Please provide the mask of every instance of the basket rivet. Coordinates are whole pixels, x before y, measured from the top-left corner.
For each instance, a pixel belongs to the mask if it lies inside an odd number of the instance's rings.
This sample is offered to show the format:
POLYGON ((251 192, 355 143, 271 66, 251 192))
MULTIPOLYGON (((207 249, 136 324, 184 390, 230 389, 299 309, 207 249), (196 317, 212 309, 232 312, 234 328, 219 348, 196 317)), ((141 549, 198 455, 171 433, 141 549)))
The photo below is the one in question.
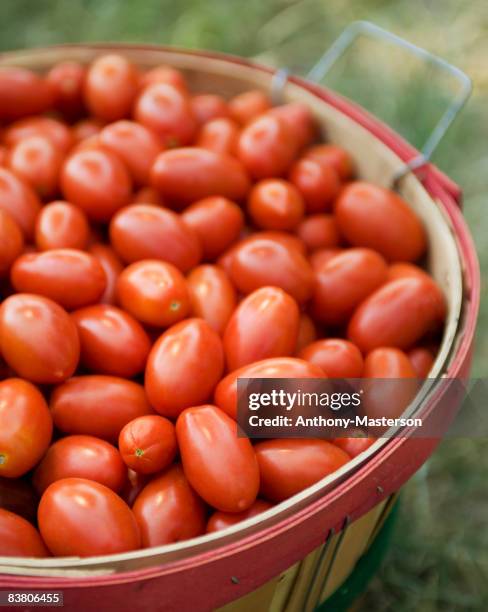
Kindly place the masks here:
POLYGON ((384 492, 384 490, 382 486, 378 485, 376 489, 379 494, 383 494, 384 492))
POLYGON ((239 584, 239 580, 236 576, 232 576, 231 578, 231 582, 234 584, 239 584))

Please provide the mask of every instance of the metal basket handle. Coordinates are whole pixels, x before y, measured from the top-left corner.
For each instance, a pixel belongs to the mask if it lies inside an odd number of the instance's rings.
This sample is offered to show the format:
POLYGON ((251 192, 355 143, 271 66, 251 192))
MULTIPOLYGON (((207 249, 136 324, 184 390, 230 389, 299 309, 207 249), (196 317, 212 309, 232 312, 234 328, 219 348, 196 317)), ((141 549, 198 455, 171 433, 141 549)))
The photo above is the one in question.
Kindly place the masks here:
POLYGON ((471 95, 472 89, 471 79, 463 71, 441 58, 367 21, 357 21, 348 26, 316 63, 308 73, 307 78, 315 82, 321 82, 337 61, 351 46, 360 36, 366 36, 393 44, 402 48, 421 59, 425 62, 435 66, 454 77, 460 84, 460 91, 453 99, 435 126, 421 149, 421 153, 405 164, 393 177, 393 184, 396 185, 401 178, 410 172, 420 168, 430 161, 432 155, 448 129, 471 95))

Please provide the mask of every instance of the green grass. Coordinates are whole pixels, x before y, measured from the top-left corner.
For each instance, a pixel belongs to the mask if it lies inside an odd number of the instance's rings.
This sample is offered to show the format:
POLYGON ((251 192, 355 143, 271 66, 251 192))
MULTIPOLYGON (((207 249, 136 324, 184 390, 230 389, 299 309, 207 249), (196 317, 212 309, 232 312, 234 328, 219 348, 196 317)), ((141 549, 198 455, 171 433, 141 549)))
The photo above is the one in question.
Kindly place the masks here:
MULTIPOLYGON (((139 2, 115 0, 4 0, 0 4, 0 50, 74 41, 143 41, 222 50, 243 55, 256 55, 272 64, 292 66, 295 70, 306 70, 348 22, 367 18, 442 56, 468 71, 475 79, 475 95, 435 155, 435 162, 463 187, 465 195, 465 215, 475 240, 483 274, 483 295, 476 344, 474 375, 486 375, 488 356, 488 302, 485 298, 488 266, 488 19, 485 0, 395 0, 205 0, 144 0, 139 2)), ((488 531, 486 527, 487 505, 488 439, 446 440, 433 458, 405 488, 400 518, 388 559, 360 606, 361 610, 416 612, 471 610, 480 612, 488 609, 488 531)), ((421 143, 442 110, 452 86, 436 75, 423 71, 391 52, 364 53, 357 62, 345 63, 346 73, 340 71, 329 81, 382 116, 415 144, 421 143)))

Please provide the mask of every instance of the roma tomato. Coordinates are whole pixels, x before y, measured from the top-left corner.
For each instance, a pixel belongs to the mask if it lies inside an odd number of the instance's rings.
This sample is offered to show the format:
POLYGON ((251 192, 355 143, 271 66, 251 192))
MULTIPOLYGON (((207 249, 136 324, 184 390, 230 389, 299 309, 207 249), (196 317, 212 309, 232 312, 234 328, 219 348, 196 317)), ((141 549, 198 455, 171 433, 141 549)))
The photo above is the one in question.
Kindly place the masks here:
POLYGON ((331 210, 333 201, 339 192, 340 186, 340 180, 335 170, 328 166, 323 166, 313 159, 301 158, 291 167, 289 178, 290 182, 297 188, 302 195, 305 203, 307 213, 322 213, 331 210))
POLYGON ((184 320, 168 329, 154 344, 148 359, 145 378, 145 386, 148 398, 155 410, 162 415, 171 418, 177 417, 183 409, 205 402, 211 395, 223 372, 224 366, 224 356, 222 342, 217 333, 202 319, 193 318, 184 320))
POLYGON ((204 124, 199 131, 195 144, 198 147, 210 150, 218 154, 235 155, 237 148, 240 130, 236 122, 228 118, 214 119, 204 124))
POLYGON ((84 83, 84 100, 91 113, 96 117, 104 121, 111 122, 128 117, 131 111, 133 102, 138 91, 139 79, 137 70, 127 59, 120 55, 114 54, 108 54, 95 59, 88 69, 84 83))
POLYGON ((373 437, 368 437, 364 435, 359 435, 357 436, 340 438, 336 438, 331 441, 334 445, 346 452, 352 459, 367 450, 377 440, 373 437))
POLYGON ((25 557, 44 558, 50 556, 37 529, 32 524, 22 517, 17 515, 0 507, 0 556, 5 557, 25 557))
POLYGON ((162 83, 171 85, 181 91, 182 94, 188 94, 188 89, 186 80, 182 72, 170 66, 161 65, 153 68, 141 75, 139 82, 140 89, 142 90, 151 85, 162 83))
POLYGON ((298 148, 301 149, 312 141, 316 135, 317 129, 311 112, 308 106, 302 103, 297 102, 284 104, 274 107, 268 113, 279 118, 286 124, 290 131, 294 135, 298 148))
POLYGON ((5 476, 9 478, 16 478, 23 475, 35 466, 47 449, 51 440, 53 424, 51 415, 43 396, 35 386, 24 380, 11 378, 0 382, 0 476, 5 476))
POLYGON ((53 249, 39 253, 26 254, 18 258, 12 267, 11 274, 11 281, 17 291, 42 295, 51 299, 68 309, 78 308, 95 303, 100 299, 106 287, 106 277, 103 269, 95 257, 83 251, 74 249, 53 249))
POLYGON ((385 348, 377 348, 368 353, 365 360, 363 374, 365 378, 415 378, 415 371, 406 354, 401 350, 394 348, 387 347, 385 348))
POLYGON ((415 261, 421 257, 426 248, 426 235, 422 223, 402 198, 395 193, 382 187, 365 182, 358 181, 347 185, 341 192, 335 205, 335 216, 341 232, 350 244, 355 246, 372 248, 381 253, 386 259, 394 261, 415 261))
POLYGON ((347 322, 358 305, 379 287, 386 282, 388 269, 386 262, 380 254, 370 249, 358 249, 348 249, 329 260, 316 273, 316 282, 312 305, 313 313, 318 320, 329 325, 340 325, 347 322))
POLYGON ((189 98, 178 88, 166 83, 156 83, 146 87, 139 96, 134 107, 134 119, 156 134, 164 146, 173 147, 181 147, 191 143, 197 129, 197 122, 192 109, 189 98))
POLYGON ((193 229, 198 236, 203 247, 203 254, 205 258, 212 260, 220 255, 238 239, 244 224, 244 215, 241 208, 235 203, 223 197, 213 196, 198 201, 191 205, 182 213, 181 217, 187 225, 193 229))
POLYGON ((325 248, 329 249, 338 248, 341 242, 341 237, 334 216, 326 214, 318 214, 308 216, 300 223, 296 229, 297 236, 306 244, 308 251, 314 251, 325 248))
POLYGON ((55 201, 42 208, 36 220, 35 229, 35 240, 37 248, 42 251, 54 249, 70 248, 73 249, 85 249, 89 240, 90 230, 87 218, 83 211, 79 208, 65 201, 55 201))
POLYGON ((316 326, 314 322, 310 316, 304 313, 301 313, 299 323, 296 346, 295 347, 295 354, 297 354, 304 348, 316 340, 318 335, 316 326))
POLYGON ((298 147, 297 139, 286 122, 279 117, 269 114, 265 114, 255 119, 245 126, 240 135, 237 148, 237 156, 254 179, 259 179, 283 176, 289 169, 295 157, 298 147))
POLYGON ((237 419, 237 378, 323 378, 324 374, 321 368, 315 365, 300 359, 288 357, 282 357, 280 358, 271 358, 246 365, 230 373, 220 381, 215 390, 214 399, 216 405, 228 415, 234 419, 237 419))
POLYGON ((52 88, 46 79, 27 69, 10 67, 0 67, 0 118, 3 120, 11 120, 30 115, 34 115, 42 113, 48 110, 52 105, 54 97, 52 88))
POLYGON ((192 270, 187 279, 187 284, 190 295, 191 308, 193 316, 203 319, 221 336, 237 304, 236 292, 225 271, 216 266, 210 265, 202 265, 192 270))
POLYGON ((140 548, 141 542, 138 526, 132 511, 122 499, 109 488, 99 483, 82 478, 65 478, 55 482, 48 487, 41 498, 38 511, 39 528, 43 539, 51 553, 56 556, 72 556, 83 557, 128 552, 140 548))
POLYGON ((100 375, 76 376, 56 388, 51 397, 50 407, 55 426, 61 431, 68 434, 82 434, 95 436, 109 441, 116 442, 123 427, 132 420, 138 417, 154 413, 147 400, 143 386, 134 382, 120 378, 100 375))
POLYGON ((35 471, 33 477, 33 483, 40 496, 49 485, 58 480, 71 477, 84 478, 100 483, 116 492, 120 491, 125 484, 127 477, 127 469, 119 453, 115 447, 107 442, 96 437, 83 435, 75 435, 61 438, 50 447, 35 471))
POLYGON ((135 204, 123 209, 116 214, 112 220, 109 230, 111 243, 117 253, 125 262, 130 263, 145 259, 160 259, 174 265, 184 273, 199 263, 202 254, 200 242, 194 230, 187 226, 179 215, 170 210, 151 205, 135 204))
POLYGON ((174 460, 177 450, 177 445, 174 425, 166 418, 156 415, 149 415, 137 418, 125 425, 119 436, 118 446, 123 460, 128 467, 138 473, 145 474, 152 474, 166 469, 174 460))
POLYGON ((65 162, 61 172, 60 185, 65 198, 82 209, 92 221, 108 222, 114 213, 129 202, 132 188, 130 176, 122 161, 115 155, 107 150, 95 149, 86 149, 74 152, 65 162))
POLYGON ((224 350, 228 369, 232 371, 243 366, 266 358, 287 356, 292 354, 296 346, 300 316, 299 309, 295 300, 281 289, 274 287, 262 287, 249 295, 239 304, 230 319, 223 337, 224 350))
POLYGON ((227 117, 229 116, 229 111, 227 103, 224 98, 218 95, 210 94, 202 94, 191 97, 190 104, 193 115, 200 126, 213 119, 227 117))
POLYGON ((124 268, 122 262, 111 247, 102 243, 95 243, 90 246, 88 250, 98 261, 105 272, 106 280, 106 285, 105 290, 100 299, 101 303, 115 304, 116 299, 115 295, 116 291, 116 282, 118 277, 124 268))
POLYGON ((164 152, 158 156, 152 168, 151 181, 153 186, 159 190, 164 197, 178 205, 183 206, 210 196, 219 195, 234 200, 241 200, 248 192, 250 185, 249 178, 242 164, 235 158, 206 149, 197 147, 187 147, 164 152))
POLYGON ((208 533, 212 533, 226 529, 250 518, 252 518, 260 514, 273 507, 273 504, 257 498, 256 500, 246 511, 237 513, 231 513, 218 511, 211 515, 211 516, 207 523, 206 532, 208 533))
POLYGON ((12 264, 21 253, 24 247, 24 240, 22 232, 19 226, 12 216, 7 212, 0 208, 0 277, 7 275, 12 264))
POLYGON ((272 230, 293 230, 301 220, 304 214, 305 207, 303 199, 299 191, 290 183, 281 179, 267 179, 257 183, 250 192, 248 202, 248 211, 254 223, 258 228, 272 230))
POLYGON ((435 360, 435 357, 429 349, 424 347, 417 347, 412 349, 407 353, 412 366, 418 378, 427 378, 431 370, 435 360))
POLYGON ((46 76, 46 80, 50 84, 53 91, 54 99, 54 107, 67 118, 72 119, 82 116, 84 109, 83 94, 83 90, 86 73, 86 69, 82 64, 73 61, 59 62, 49 70, 46 76))
POLYGON ((10 214, 22 230, 27 240, 33 237, 36 218, 41 208, 40 200, 34 190, 10 171, 0 167, 0 208, 10 214))
POLYGON ((303 348, 298 354, 299 358, 321 367, 328 378, 336 379, 345 378, 360 378, 363 373, 364 362, 360 350, 353 344, 346 340, 338 338, 329 338, 316 341, 303 348))
POLYGON ((132 121, 123 120, 113 123, 103 128, 98 137, 100 144, 115 154, 118 155, 127 167, 135 183, 139 185, 145 185, 149 180, 151 168, 157 156, 161 151, 161 147, 155 135, 144 126, 132 121))
POLYGON ((354 314, 349 324, 348 331, 349 339, 355 343, 364 353, 378 347, 387 346, 408 349, 424 336, 428 331, 439 326, 445 318, 446 310, 445 298, 441 290, 434 281, 428 278, 417 278, 411 277, 389 282, 370 295, 359 307, 354 314))
POLYGON ((254 446, 261 476, 260 493, 264 498, 277 503, 289 498, 316 483, 339 469, 350 460, 349 455, 339 448, 324 440, 310 439, 276 439, 260 442, 254 446))
POLYGON ((174 466, 161 475, 153 479, 142 491, 137 498, 133 506, 133 511, 140 529, 143 547, 157 546, 186 540, 205 533, 206 508, 204 504, 189 484, 180 466, 174 466))
POLYGON ((22 119, 10 124, 5 130, 3 137, 3 142, 10 148, 14 147, 22 141, 31 137, 43 137, 49 140, 62 154, 66 154, 70 150, 74 143, 74 139, 71 130, 66 124, 59 120, 50 117, 40 116, 35 116, 22 119))
POLYGON ((205 405, 186 409, 178 418, 176 430, 184 472, 191 485, 203 499, 213 507, 224 512, 241 512, 246 510, 255 502, 259 487, 259 471, 253 447, 248 439, 237 437, 236 423, 217 407, 210 405, 205 405))
POLYGON ((249 90, 233 97, 228 104, 230 114, 233 119, 240 124, 244 125, 248 123, 252 120, 263 114, 271 108, 271 101, 267 94, 259 90, 249 90))
POLYGON ((344 149, 338 146, 330 144, 320 144, 307 149, 304 153, 303 158, 310 159, 317 161, 319 164, 333 168, 337 173, 342 181, 346 181, 350 179, 354 172, 354 167, 352 159, 349 153, 344 149))
POLYGON ((0 308, 0 349, 5 362, 20 376, 35 383, 53 384, 61 382, 73 374, 78 364, 80 350, 78 334, 74 323, 64 309, 54 302, 44 297, 28 294, 17 294, 5 299, 0 308))
POLYGON ((275 286, 281 288, 301 303, 305 302, 312 296, 314 284, 314 277, 313 272, 307 260, 298 250, 281 241, 276 240, 258 233, 244 240, 235 247, 230 266, 230 278, 240 292, 247 294, 263 286, 275 286))
POLYGON ((157 260, 144 260, 132 264, 123 270, 117 281, 116 293, 118 301, 123 308, 144 324, 156 327, 167 327, 179 321, 187 316, 190 310, 190 297, 188 288, 184 277, 178 269, 171 264, 157 260))
POLYGON ((97 373, 130 378, 143 371, 151 346, 150 339, 140 323, 129 314, 113 306, 100 304, 88 307, 76 311, 71 315, 78 329, 81 349, 80 359, 83 366, 97 373))
POLYGON ((388 281, 396 280, 400 278, 411 277, 431 278, 427 272, 423 269, 413 264, 409 263, 401 262, 390 264, 388 271, 388 281))

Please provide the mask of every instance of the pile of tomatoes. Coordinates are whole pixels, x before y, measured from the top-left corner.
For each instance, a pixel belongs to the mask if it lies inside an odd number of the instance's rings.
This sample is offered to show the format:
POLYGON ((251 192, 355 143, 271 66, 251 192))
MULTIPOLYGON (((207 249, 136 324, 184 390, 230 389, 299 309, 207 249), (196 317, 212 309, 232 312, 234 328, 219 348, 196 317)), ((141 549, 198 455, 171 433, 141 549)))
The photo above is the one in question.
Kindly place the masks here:
POLYGON ((120 55, 103 55, 87 66, 62 62, 43 75, 19 68, 0 68, 0 274, 2 298, 0 309, 0 556, 85 556, 118 553, 180 541, 224 528, 262 512, 335 471, 369 446, 373 439, 354 437, 329 440, 272 439, 255 443, 236 435, 236 378, 425 377, 431 369, 447 306, 440 288, 419 265, 428 247, 424 226, 396 193, 354 178, 354 164, 346 149, 320 142, 320 133, 309 108, 298 102, 273 107, 266 92, 247 91, 228 100, 213 94, 191 94, 183 73, 166 65, 144 71, 120 55))

